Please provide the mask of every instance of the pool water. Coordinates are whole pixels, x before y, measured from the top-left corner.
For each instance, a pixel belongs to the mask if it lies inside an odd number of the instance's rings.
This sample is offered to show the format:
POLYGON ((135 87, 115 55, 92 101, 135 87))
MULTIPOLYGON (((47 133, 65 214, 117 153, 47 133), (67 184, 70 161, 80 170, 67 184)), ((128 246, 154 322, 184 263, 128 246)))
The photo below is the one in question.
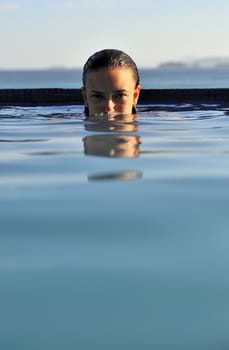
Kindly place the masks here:
POLYGON ((229 349, 229 276, 229 214, 229 108, 211 105, 199 106, 180 105, 176 106, 140 106, 138 119, 132 116, 116 116, 105 120, 101 117, 85 120, 82 106, 44 107, 8 107, 0 109, 0 282, 0 348, 6 350, 81 349, 125 349, 190 350, 229 349))

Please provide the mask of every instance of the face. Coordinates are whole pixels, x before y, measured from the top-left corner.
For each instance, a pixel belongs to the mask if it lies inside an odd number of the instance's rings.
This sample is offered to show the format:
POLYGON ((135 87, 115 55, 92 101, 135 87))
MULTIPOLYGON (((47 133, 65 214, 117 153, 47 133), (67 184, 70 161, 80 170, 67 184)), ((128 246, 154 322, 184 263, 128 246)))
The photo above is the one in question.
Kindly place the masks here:
POLYGON ((86 76, 86 86, 82 90, 84 101, 89 110, 89 114, 112 112, 116 112, 126 114, 131 114, 133 106, 136 106, 140 91, 140 85, 136 87, 136 83, 134 79, 132 69, 127 67, 110 69, 108 68, 102 68, 96 71, 89 71, 86 76))

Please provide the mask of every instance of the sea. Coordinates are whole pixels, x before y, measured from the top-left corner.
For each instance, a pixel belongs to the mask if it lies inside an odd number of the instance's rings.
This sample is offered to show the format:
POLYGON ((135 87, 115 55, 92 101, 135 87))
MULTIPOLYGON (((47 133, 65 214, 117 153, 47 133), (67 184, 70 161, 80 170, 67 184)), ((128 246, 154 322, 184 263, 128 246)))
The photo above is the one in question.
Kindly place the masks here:
MULTIPOLYGON (((221 68, 139 68, 142 88, 149 89, 195 88, 229 88, 229 67, 221 68)), ((22 88, 80 88, 82 85, 82 69, 54 69, 32 70, 0 70, 0 89, 4 89, 13 88, 17 89, 22 88)))
MULTIPOLYGON (((81 105, 57 106, 0 106, 0 349, 5 350, 166 350, 229 350, 229 214, 229 105, 168 105, 160 106, 139 106, 137 115, 104 115, 86 119, 81 105)), ((227 87, 229 70, 154 70, 141 71, 143 88, 227 87)), ((0 72, 1 88, 64 87, 79 88, 81 84, 81 70, 48 70, 50 71, 0 72)))

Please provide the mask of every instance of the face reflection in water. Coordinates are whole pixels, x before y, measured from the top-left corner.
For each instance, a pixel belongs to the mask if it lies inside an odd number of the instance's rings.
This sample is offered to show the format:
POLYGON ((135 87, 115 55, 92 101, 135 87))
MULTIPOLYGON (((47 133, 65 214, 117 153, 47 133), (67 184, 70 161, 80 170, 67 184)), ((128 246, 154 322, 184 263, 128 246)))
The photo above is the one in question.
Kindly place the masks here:
MULTIPOLYGON (((135 134, 139 129, 138 120, 138 116, 135 114, 105 113, 86 117, 85 128, 86 130, 96 132, 83 138, 84 152, 87 155, 107 157, 118 158, 131 158, 139 156, 140 152, 141 137, 135 134)), ((143 177, 140 171, 132 170, 124 170, 126 171, 89 175, 88 180, 92 181, 107 180, 129 180, 143 177)))
POLYGON ((91 115, 86 118, 85 129, 88 131, 95 131, 99 132, 103 131, 112 132, 135 132, 139 130, 139 126, 137 122, 138 118, 137 114, 131 114, 109 113, 101 113, 99 114, 91 115))
POLYGON ((91 135, 87 136, 83 139, 84 149, 85 154, 90 155, 94 155, 108 157, 118 157, 122 158, 127 157, 137 157, 139 154, 139 147, 141 143, 141 139, 138 135, 130 134, 128 133, 138 131, 139 127, 137 123, 137 115, 127 114, 128 115, 116 114, 111 114, 95 116, 89 116, 85 125, 85 129, 89 131, 104 132, 108 132, 105 134, 98 133, 91 135))
POLYGON ((85 154, 109 157, 118 157, 122 158, 124 157, 128 158, 133 157, 137 157, 139 154, 139 146, 141 142, 140 137, 131 135, 113 135, 110 134, 106 135, 94 135, 88 136, 83 139, 85 154))

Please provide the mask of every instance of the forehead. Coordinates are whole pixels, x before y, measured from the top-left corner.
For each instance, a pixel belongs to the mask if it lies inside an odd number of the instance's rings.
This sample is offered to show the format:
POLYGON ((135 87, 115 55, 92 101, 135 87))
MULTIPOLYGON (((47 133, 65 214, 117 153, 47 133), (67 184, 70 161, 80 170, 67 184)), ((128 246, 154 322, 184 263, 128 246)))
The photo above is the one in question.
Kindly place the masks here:
POLYGON ((97 70, 89 70, 86 75, 86 85, 92 87, 97 87, 116 86, 122 88, 125 86, 131 85, 135 85, 135 82, 133 72, 131 68, 127 67, 118 67, 116 68, 101 68, 97 70))

